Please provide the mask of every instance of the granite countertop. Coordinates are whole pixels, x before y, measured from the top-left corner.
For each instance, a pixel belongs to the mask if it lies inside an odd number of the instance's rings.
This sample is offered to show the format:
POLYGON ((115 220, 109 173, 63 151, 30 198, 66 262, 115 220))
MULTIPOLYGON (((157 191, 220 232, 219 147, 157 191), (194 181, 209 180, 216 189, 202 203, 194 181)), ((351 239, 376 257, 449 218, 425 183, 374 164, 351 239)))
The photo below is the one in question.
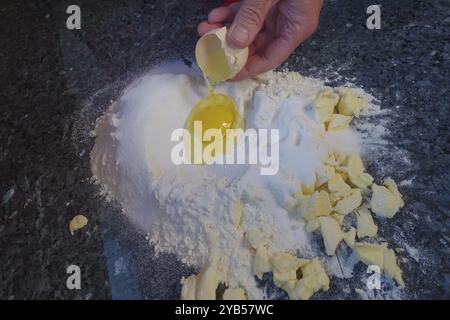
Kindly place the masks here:
MULTIPOLYGON (((82 11, 82 30, 70 31, 66 27, 68 1, 11 2, 0 9, 0 99, 2 106, 0 127, 0 299, 76 299, 179 298, 179 278, 191 271, 169 255, 156 258, 141 234, 126 221, 113 204, 107 204, 97 196, 98 188, 91 183, 89 155, 94 140, 89 134, 95 120, 132 80, 156 64, 173 59, 190 59, 197 38, 196 26, 219 1, 136 0, 132 1, 77 1, 82 11), (81 290, 68 290, 66 268, 72 264, 80 266, 82 274, 81 290), (69 220, 78 213, 86 215, 90 222, 83 230, 71 237, 68 227, 69 220)), ((369 161, 369 171, 377 177, 391 176, 397 181, 402 181, 406 205, 393 221, 380 222, 381 236, 391 242, 409 243, 402 255, 410 260, 405 266, 406 298, 449 298, 450 186, 450 91, 450 3, 445 0, 377 1, 382 7, 382 31, 369 31, 365 25, 367 8, 372 1, 332 0, 326 2, 316 34, 297 49, 284 66, 310 76, 329 78, 331 84, 338 84, 347 79, 366 89, 379 99, 382 107, 391 111, 387 122, 389 143, 377 157, 369 161), (333 76, 333 71, 338 71, 342 78, 333 76)), ((347 280, 333 280, 330 292, 317 294, 315 298, 358 298, 347 280)), ((366 271, 360 268, 355 270, 356 277, 366 271)))

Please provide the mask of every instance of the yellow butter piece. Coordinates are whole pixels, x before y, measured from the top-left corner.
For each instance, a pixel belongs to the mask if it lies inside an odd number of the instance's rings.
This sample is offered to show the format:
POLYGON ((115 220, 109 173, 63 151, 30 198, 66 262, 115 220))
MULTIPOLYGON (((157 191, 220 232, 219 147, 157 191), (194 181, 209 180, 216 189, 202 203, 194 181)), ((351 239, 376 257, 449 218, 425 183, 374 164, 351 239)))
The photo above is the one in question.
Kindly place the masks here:
POLYGON ((274 267, 273 274, 274 284, 285 290, 288 294, 290 299, 295 300, 301 299, 306 300, 310 298, 314 293, 320 290, 329 290, 329 279, 318 258, 310 259, 300 259, 288 253, 281 252, 274 255, 273 254, 272 263, 274 267), (301 276, 299 280, 297 270, 301 270, 301 276))
POLYGON ((296 270, 276 271, 274 269, 273 274, 273 281, 276 286, 282 288, 287 282, 296 280, 297 274, 296 270))
POLYGON ((363 206, 356 210, 357 226, 357 232, 358 238, 361 238, 367 236, 369 237, 373 237, 377 234, 378 228, 375 224, 372 217, 370 210, 363 206))
POLYGON ((261 279, 264 273, 271 272, 272 270, 272 266, 270 254, 268 250, 263 246, 259 246, 256 250, 254 258, 252 268, 253 266, 253 271, 257 276, 257 277, 261 279))
POLYGON ((350 176, 349 174, 349 179, 353 186, 363 189, 367 188, 369 186, 373 183, 374 179, 371 175, 365 172, 355 176, 350 176))
POLYGON ((387 187, 389 191, 391 191, 396 198, 398 202, 400 208, 402 208, 404 205, 403 197, 402 196, 398 189, 397 185, 394 180, 389 177, 385 179, 384 179, 383 183, 385 187, 387 187))
POLYGON ((315 189, 317 189, 321 186, 326 183, 336 174, 335 169, 335 168, 329 165, 324 165, 322 170, 320 172, 316 173, 316 182, 315 189))
POLYGON ((389 189, 384 186, 381 186, 374 184, 372 186, 372 197, 370 201, 371 210, 377 215, 382 217, 391 218, 399 211, 400 205, 399 201, 395 195, 389 189))
POLYGON ((349 195, 351 191, 351 187, 346 183, 345 182, 340 174, 335 174, 328 182, 328 188, 331 193, 337 198, 343 198, 349 195))
POLYGON ((338 167, 337 166, 336 171, 342 178, 344 182, 348 184, 348 175, 346 169, 347 168, 342 167, 338 167))
POLYGON ((330 217, 320 217, 319 219, 321 231, 324 243, 326 253, 331 256, 335 254, 336 249, 340 242, 343 240, 344 236, 339 224, 336 220, 330 217))
POLYGON ((77 215, 73 218, 72 219, 69 224, 69 228, 71 235, 75 235, 74 234, 75 231, 80 229, 87 225, 88 221, 88 220, 84 215, 78 214, 80 215, 77 215))
POLYGON ((308 261, 309 262, 302 267, 301 266, 302 278, 298 280, 293 290, 289 295, 291 299, 309 300, 312 295, 320 290, 328 291, 329 287, 329 278, 324 269, 318 258, 315 258, 308 261))
POLYGON ((334 153, 330 153, 328 156, 328 158, 324 160, 324 164, 328 165, 333 167, 338 165, 339 164, 338 161, 337 161, 334 153))
POLYGON ((355 228, 351 227, 349 231, 344 233, 344 237, 343 237, 345 242, 349 247, 353 247, 355 243, 356 233, 357 232, 355 228))
POLYGON ((197 276, 195 275, 191 275, 185 279, 184 276, 181 280, 182 287, 181 294, 181 300, 195 300, 196 298, 196 288, 197 276))
POLYGON ((334 156, 337 162, 337 165, 340 165, 346 162, 348 155, 343 153, 334 152, 334 156))
POLYGON ((322 123, 330 121, 333 114, 334 107, 336 106, 339 100, 339 95, 330 88, 326 88, 318 93, 313 103, 315 114, 317 120, 322 123))
POLYGON ((302 265, 307 262, 303 259, 301 259, 289 253, 285 252, 278 252, 273 255, 272 256, 271 261, 275 272, 276 271, 288 271, 293 270, 295 271, 302 265))
POLYGON ((271 261, 273 268, 273 280, 276 286, 281 288, 286 282, 297 279, 297 271, 299 267, 303 265, 305 261, 297 257, 285 252, 278 252, 272 256, 271 261))
POLYGON ((359 116, 362 108, 363 107, 368 104, 368 101, 363 97, 359 95, 358 91, 352 88, 347 88, 343 87, 338 90, 340 98, 338 104, 338 110, 341 115, 352 116, 354 115, 359 116))
POLYGON ((339 213, 337 214, 346 215, 354 210, 361 205, 362 199, 362 197, 360 189, 351 189, 350 194, 344 198, 338 201, 336 205, 333 209, 333 211, 339 213))
POLYGON ((330 217, 336 220, 339 224, 340 225, 342 225, 344 221, 345 217, 345 215, 337 214, 339 213, 332 212, 330 215, 330 217))
POLYGON ((312 195, 314 193, 315 189, 315 181, 309 184, 305 184, 303 182, 301 186, 302 194, 305 195, 312 195))
POLYGON ((349 173, 358 174, 364 172, 364 166, 361 157, 358 155, 353 153, 347 158, 346 165, 347 169, 349 173))
POLYGON ((337 202, 343 198, 339 197, 336 193, 330 193, 330 201, 332 205, 333 208, 337 203, 337 202))
POLYGON ((225 290, 223 296, 223 300, 247 300, 245 293, 245 291, 241 288, 235 288, 233 289, 229 288, 225 290))
POLYGON ((379 266, 382 271, 383 265, 383 254, 384 248, 388 245, 384 243, 381 245, 377 244, 363 243, 355 243, 353 248, 357 254, 360 261, 367 265, 375 265, 379 266))
POLYGON ((248 230, 245 234, 245 236, 247 240, 254 249, 256 249, 260 246, 267 244, 270 240, 271 236, 271 234, 261 228, 255 228, 248 230))
POLYGON ((395 253, 392 249, 387 249, 387 243, 380 244, 360 243, 356 243, 353 247, 359 258, 364 264, 369 265, 375 265, 379 266, 381 271, 385 272, 387 274, 397 282, 400 286, 404 286, 404 282, 402 276, 402 271, 398 265, 397 265, 395 253))
POLYGON ((209 260, 201 272, 197 275, 196 288, 196 300, 216 300, 216 291, 220 280, 219 278, 218 263, 219 259, 216 253, 212 253, 209 260))
POLYGON ((362 189, 366 188, 373 183, 373 177, 367 173, 364 172, 364 167, 361 159, 357 154, 352 154, 349 158, 347 162, 347 173, 350 183, 355 186, 362 189))
POLYGON ((331 205, 329 196, 326 191, 315 191, 311 196, 305 197, 300 200, 300 204, 298 210, 299 214, 306 220, 310 220, 316 217, 321 216, 328 215, 331 211, 331 205))
POLYGON ((298 300, 298 298, 295 293, 295 288, 297 284, 298 280, 299 279, 293 279, 286 281, 281 288, 287 292, 290 300, 298 300))
POLYGON ((353 117, 339 114, 333 114, 330 121, 329 122, 327 127, 327 131, 337 131, 344 130, 348 128, 353 117))
POLYGON ((392 249, 387 249, 387 247, 384 251, 383 260, 383 269, 385 273, 386 273, 397 282, 400 286, 404 287, 405 286, 402 275, 402 271, 400 267, 397 265, 397 261, 395 253, 392 249))

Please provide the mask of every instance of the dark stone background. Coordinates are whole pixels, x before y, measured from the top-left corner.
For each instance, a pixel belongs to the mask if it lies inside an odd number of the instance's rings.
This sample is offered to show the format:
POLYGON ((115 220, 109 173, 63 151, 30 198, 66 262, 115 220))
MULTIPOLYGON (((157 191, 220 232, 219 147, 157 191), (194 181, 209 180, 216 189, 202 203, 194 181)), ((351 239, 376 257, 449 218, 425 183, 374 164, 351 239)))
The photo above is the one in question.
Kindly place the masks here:
MULTIPOLYGON (((154 258, 142 235, 118 214, 118 209, 102 201, 90 179, 89 153, 94 141, 89 135, 93 122, 133 79, 160 62, 191 57, 196 40, 196 26, 219 1, 117 1, 76 1, 82 11, 82 30, 70 31, 65 28, 66 9, 73 1, 0 1, 0 185, 0 299, 37 299, 178 298, 180 289, 179 278, 192 272, 170 256, 154 258), (82 271, 82 290, 69 291, 66 287, 66 266, 78 264, 82 271), (68 231, 68 222, 79 212, 90 218, 88 226, 72 237, 68 231)), ((352 79, 380 99, 383 108, 392 109, 387 150, 376 157, 377 161, 368 159, 369 171, 379 178, 389 175, 398 181, 414 177, 413 185, 402 188, 407 206, 392 220, 380 222, 380 236, 392 243, 407 243, 420 251, 423 257, 418 262, 404 254, 411 261, 405 266, 406 298, 449 298, 450 157, 449 108, 450 0, 376 1, 331 0, 326 2, 316 34, 297 49, 285 65, 306 75, 327 77, 327 70, 338 70, 344 78, 331 79, 331 84, 339 84, 344 79, 352 79), (370 31, 365 28, 366 9, 369 4, 382 4, 382 31, 370 31), (408 154, 409 162, 400 161, 398 154, 408 154)), ((333 280, 330 292, 318 294, 315 298, 358 298, 349 285, 349 280, 333 280)), ((364 273, 362 266, 355 271, 355 280, 364 273)))

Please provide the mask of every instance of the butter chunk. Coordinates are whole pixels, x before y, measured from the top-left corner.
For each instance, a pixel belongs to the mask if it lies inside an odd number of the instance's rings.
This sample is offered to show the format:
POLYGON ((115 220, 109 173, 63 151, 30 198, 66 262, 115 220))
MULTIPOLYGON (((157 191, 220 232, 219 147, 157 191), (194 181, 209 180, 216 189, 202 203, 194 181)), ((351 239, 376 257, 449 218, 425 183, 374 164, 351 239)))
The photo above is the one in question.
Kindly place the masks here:
POLYGON ((218 257, 214 252, 206 265, 201 272, 197 275, 196 288, 196 300, 216 300, 216 292, 219 282, 218 261, 218 257))
POLYGON ((326 253, 331 256, 334 255, 338 245, 344 239, 344 235, 342 231, 338 222, 334 219, 330 217, 320 217, 319 219, 321 231, 324 243, 326 253))
POLYGON ((397 265, 395 253, 392 249, 387 249, 387 243, 380 244, 360 243, 356 243, 353 248, 362 262, 367 265, 376 265, 380 267, 381 271, 385 272, 389 276, 395 280, 400 286, 404 286, 404 282, 402 276, 402 271, 398 265, 397 265))
POLYGON ((337 104, 339 100, 339 95, 330 88, 326 88, 318 93, 313 103, 314 107, 316 120, 322 123, 330 121, 333 114, 334 108, 337 104))
POLYGON ((275 272, 278 271, 285 271, 292 270, 297 271, 297 269, 301 266, 306 263, 306 261, 286 252, 278 252, 273 255, 271 259, 272 264, 275 272))
POLYGON ((271 260, 273 267, 273 280, 276 286, 282 288, 287 282, 292 281, 297 279, 297 272, 298 268, 305 264, 305 260, 299 259, 299 258, 288 253, 283 252, 279 252, 272 256, 271 260))
POLYGON ((340 225, 342 225, 345 218, 345 216, 334 212, 330 214, 330 218, 331 217, 336 220, 339 224, 340 225))
POLYGON ((302 183, 301 188, 302 194, 305 195, 312 195, 314 193, 315 189, 315 181, 308 184, 304 183, 302 183))
POLYGON ((397 282, 400 286, 404 287, 405 285, 402 276, 402 272, 401 268, 397 265, 397 261, 395 253, 392 249, 388 249, 386 248, 383 253, 383 268, 386 273, 397 282))
POLYGON ((316 218, 314 217, 329 215, 332 209, 329 196, 326 191, 315 191, 312 196, 304 197, 300 200, 300 204, 298 210, 298 211, 302 217, 306 220, 310 220, 316 218))
POLYGON ((319 258, 316 258, 309 260, 310 261, 301 268, 302 276, 300 280, 298 280, 293 291, 290 295, 290 298, 293 299, 308 300, 312 295, 320 290, 328 291, 329 287, 329 278, 320 262, 319 258))
POLYGON ((349 247, 353 247, 355 243, 356 234, 357 230, 356 229, 352 227, 349 231, 344 233, 344 237, 343 237, 345 242, 349 247))
POLYGON ((270 254, 267 249, 263 246, 259 246, 256 250, 253 262, 253 271, 259 279, 261 279, 264 273, 271 272, 272 270, 272 266, 270 254))
POLYGON ((334 152, 334 155, 337 162, 337 165, 343 164, 347 159, 348 155, 343 153, 334 152))
POLYGON ((368 104, 368 101, 358 93, 358 91, 352 88, 346 88, 344 87, 339 89, 340 99, 338 103, 338 110, 341 115, 352 116, 354 115, 359 116, 362 108, 363 107, 368 104))
POLYGON ((229 288, 225 290, 223 296, 223 300, 247 300, 245 293, 245 291, 241 288, 237 288, 233 289, 229 288))
POLYGON ((399 204, 399 206, 401 209, 404 205, 403 197, 402 196, 398 189, 397 185, 394 180, 389 177, 385 179, 384 179, 383 183, 386 188, 393 193, 397 200, 399 204))
POLYGON ((335 168, 329 165, 324 165, 323 168, 324 169, 317 173, 316 174, 316 183, 315 187, 316 189, 318 188, 329 181, 336 173, 335 168))
POLYGON ((86 226, 88 222, 88 220, 84 215, 78 214, 80 215, 77 215, 73 218, 72 219, 69 224, 69 228, 71 235, 74 235, 74 232, 86 226))
POLYGON ((330 153, 328 156, 328 158, 324 160, 324 162, 325 164, 333 167, 339 165, 338 160, 337 162, 336 157, 334 153, 330 153))
POLYGON ((347 164, 347 174, 350 181, 354 186, 362 189, 366 188, 373 183, 373 177, 367 173, 364 172, 364 167, 361 159, 357 154, 352 154, 349 158, 347 164))
POLYGON ((373 220, 372 216, 369 210, 365 207, 361 207, 356 211, 357 225, 357 232, 358 238, 361 238, 366 236, 370 237, 374 237, 377 234, 378 228, 375 224, 373 220))
POLYGON ((274 255, 272 261, 274 268, 273 272, 275 285, 285 290, 288 294, 290 299, 295 300, 301 299, 306 300, 310 298, 314 293, 320 290, 329 290, 329 279, 318 258, 310 259, 300 259, 288 253, 281 252, 274 255), (301 271, 299 280, 298 271, 301 271))
POLYGON ((335 174, 328 182, 328 188, 331 193, 337 198, 343 198, 349 195, 351 191, 351 187, 344 181, 341 175, 337 174, 335 174))
POLYGON ((346 215, 354 210, 361 205, 362 199, 362 197, 360 189, 352 189, 349 195, 341 200, 339 200, 333 210, 335 212, 342 215, 346 215))
POLYGON ((392 218, 398 211, 401 204, 395 195, 386 187, 373 184, 372 187, 372 197, 370 201, 370 205, 373 212, 379 216, 388 218, 392 218))
POLYGON ((245 233, 245 236, 247 240, 254 249, 256 249, 260 246, 264 245, 268 243, 271 237, 271 234, 261 228, 254 228, 252 229, 251 229, 245 233))
POLYGON ((373 183, 374 179, 371 175, 365 172, 364 172, 357 175, 353 175, 353 176, 349 174, 349 179, 352 185, 359 188, 364 189, 371 185, 373 183))
POLYGON ((363 243, 355 243, 353 248, 357 254, 360 261, 367 265, 378 265, 382 270, 383 266, 383 253, 386 246, 388 245, 385 243, 381 245, 377 244, 363 243))
POLYGON ((195 300, 196 298, 196 287, 197 277, 196 275, 192 275, 186 278, 183 277, 181 280, 182 287, 181 294, 181 300, 195 300))
POLYGON ((327 131, 335 131, 344 130, 348 128, 353 117, 351 116, 347 116, 339 114, 333 114, 328 124, 327 131))

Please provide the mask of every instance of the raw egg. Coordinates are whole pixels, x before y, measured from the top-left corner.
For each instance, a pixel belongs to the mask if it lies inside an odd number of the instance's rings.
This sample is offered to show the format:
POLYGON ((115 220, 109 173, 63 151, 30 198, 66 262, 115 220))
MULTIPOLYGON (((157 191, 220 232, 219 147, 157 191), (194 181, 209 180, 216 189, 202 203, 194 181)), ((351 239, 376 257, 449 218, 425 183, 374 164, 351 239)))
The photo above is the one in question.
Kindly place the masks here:
MULTIPOLYGON (((191 111, 185 123, 185 128, 190 132, 191 136, 192 142, 196 140, 201 142, 202 149, 213 141, 204 141, 203 136, 208 129, 219 129, 221 133, 220 138, 223 144, 223 149, 226 154, 228 145, 227 142, 227 129, 242 129, 244 126, 244 122, 232 98, 226 95, 217 93, 214 93, 198 102, 191 111), (195 122, 201 122, 201 131, 194 130, 194 126, 195 122)), ((192 147, 196 144, 192 143, 192 147)))

